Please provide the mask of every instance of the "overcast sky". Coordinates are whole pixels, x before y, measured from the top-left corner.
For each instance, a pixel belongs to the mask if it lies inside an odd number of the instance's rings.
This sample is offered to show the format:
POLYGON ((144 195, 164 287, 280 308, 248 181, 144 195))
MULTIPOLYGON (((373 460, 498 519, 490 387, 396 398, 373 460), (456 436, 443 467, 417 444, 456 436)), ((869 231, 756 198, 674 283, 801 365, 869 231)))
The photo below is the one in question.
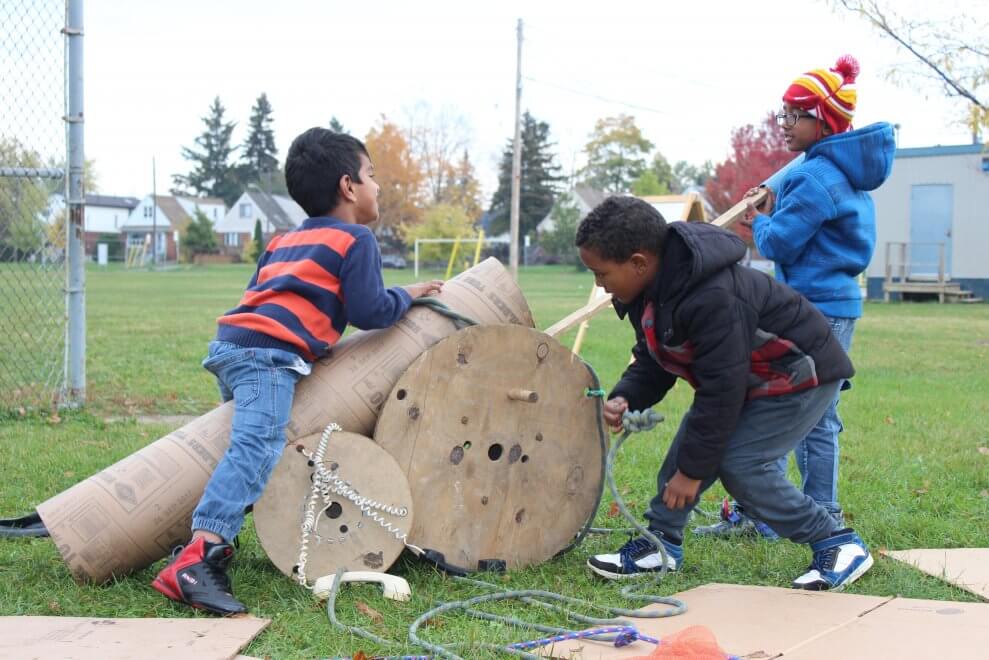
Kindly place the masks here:
MULTIPOLYGON (((955 122, 963 106, 942 99, 937 90, 897 88, 883 78, 890 67, 909 58, 855 17, 836 14, 823 2, 810 0, 601 2, 550 1, 368 2, 317 0, 173 0, 166 2, 86 0, 85 35, 86 156, 95 159, 101 193, 141 196, 150 192, 152 156, 157 160, 158 191, 168 190, 172 174, 189 170, 179 151, 203 131, 201 120, 214 96, 219 96, 237 126, 235 141, 244 139, 250 107, 262 91, 271 100, 280 159, 295 135, 334 116, 361 139, 382 114, 401 124, 417 101, 464 115, 471 130, 471 153, 487 196, 494 192, 498 155, 513 131, 516 19, 523 18, 523 108, 549 123, 565 170, 580 166, 582 149, 596 119, 619 113, 633 114, 644 133, 671 161, 724 160, 732 127, 760 121, 768 110, 778 108, 783 90, 801 71, 833 65, 839 55, 852 52, 861 62, 857 127, 883 120, 901 124, 900 147, 970 142, 969 133, 955 122)), ((953 1, 938 2, 941 11, 952 11, 953 1)))

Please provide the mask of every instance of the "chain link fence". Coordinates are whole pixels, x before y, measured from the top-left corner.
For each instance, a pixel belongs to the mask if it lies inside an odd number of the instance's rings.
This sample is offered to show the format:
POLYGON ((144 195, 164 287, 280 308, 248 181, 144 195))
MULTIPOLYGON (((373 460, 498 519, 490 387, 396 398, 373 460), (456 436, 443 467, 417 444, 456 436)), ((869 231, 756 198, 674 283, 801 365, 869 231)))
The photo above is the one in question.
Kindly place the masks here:
POLYGON ((67 199, 68 164, 67 133, 66 37, 63 33, 66 21, 66 0, 1 0, 0 5, 0 125, 0 411, 49 407, 58 402, 65 384, 67 314, 66 309, 67 222, 69 217, 67 199))

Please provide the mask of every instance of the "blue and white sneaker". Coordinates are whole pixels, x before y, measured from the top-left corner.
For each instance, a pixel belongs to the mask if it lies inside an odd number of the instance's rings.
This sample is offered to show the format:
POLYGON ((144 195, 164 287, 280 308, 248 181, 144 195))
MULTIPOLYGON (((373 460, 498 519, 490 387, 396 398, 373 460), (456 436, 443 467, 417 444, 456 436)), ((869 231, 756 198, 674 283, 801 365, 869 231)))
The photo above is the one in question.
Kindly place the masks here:
POLYGON ((721 515, 721 520, 715 524, 693 528, 693 534, 700 536, 732 537, 743 535, 760 536, 768 540, 776 540, 780 538, 767 524, 746 515, 740 505, 729 503, 726 497, 722 504, 721 515))
POLYGON ((851 528, 845 528, 822 540, 812 544, 813 558, 807 572, 794 580, 792 584, 793 588, 818 591, 823 590, 840 591, 860 577, 873 565, 874 561, 863 540, 851 528))
MULTIPOLYGON (((590 557, 587 562, 588 567, 596 574, 607 579, 616 580, 633 577, 647 573, 659 572, 663 569, 662 555, 653 543, 644 536, 628 540, 615 554, 601 554, 590 557)), ((661 538, 667 557, 666 570, 675 572, 682 562, 683 552, 682 547, 673 544, 661 538)))

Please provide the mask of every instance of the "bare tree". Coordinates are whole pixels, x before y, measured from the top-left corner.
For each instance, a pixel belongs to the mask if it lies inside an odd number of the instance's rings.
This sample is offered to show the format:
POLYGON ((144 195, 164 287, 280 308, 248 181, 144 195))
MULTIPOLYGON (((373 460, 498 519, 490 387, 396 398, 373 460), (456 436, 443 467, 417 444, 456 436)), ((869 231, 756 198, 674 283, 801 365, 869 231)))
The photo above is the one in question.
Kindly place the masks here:
POLYGON ((426 182, 428 202, 432 204, 442 203, 447 187, 451 185, 451 173, 470 142, 470 129, 465 117, 448 106, 437 111, 423 101, 406 110, 408 125, 407 133, 414 158, 421 165, 426 182))
MULTIPOLYGON (((982 128, 989 128, 989 20, 985 14, 977 16, 977 3, 969 3, 965 11, 941 18, 909 18, 894 11, 891 3, 882 3, 877 0, 833 0, 832 5, 858 15, 912 56, 914 63, 890 71, 890 78, 901 85, 908 80, 922 79, 941 87, 947 96, 964 99, 967 104, 967 122, 975 135, 982 128)), ((932 5, 948 11, 944 5, 932 5)))

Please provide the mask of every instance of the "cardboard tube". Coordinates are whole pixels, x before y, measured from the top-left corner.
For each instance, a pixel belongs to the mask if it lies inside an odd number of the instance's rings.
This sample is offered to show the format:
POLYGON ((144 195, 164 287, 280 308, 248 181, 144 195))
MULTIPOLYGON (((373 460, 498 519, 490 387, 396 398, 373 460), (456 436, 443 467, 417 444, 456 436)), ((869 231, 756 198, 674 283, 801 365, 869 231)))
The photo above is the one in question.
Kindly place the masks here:
MULTIPOLYGON (((37 510, 76 581, 97 583, 146 567, 190 537, 191 515, 211 474, 228 446, 233 403, 224 404, 41 504, 37 510)), ((340 424, 344 430, 371 436, 378 413, 392 387, 412 361, 426 349, 457 330, 452 321, 430 309, 414 307, 392 328, 352 334, 335 346, 331 356, 314 365, 312 374, 302 380, 297 388, 287 435, 288 442, 320 431, 331 421, 340 424)), ((489 258, 447 282, 437 298, 455 311, 482 324, 517 324, 533 327, 534 322, 526 300, 514 280, 496 259, 489 258)))

